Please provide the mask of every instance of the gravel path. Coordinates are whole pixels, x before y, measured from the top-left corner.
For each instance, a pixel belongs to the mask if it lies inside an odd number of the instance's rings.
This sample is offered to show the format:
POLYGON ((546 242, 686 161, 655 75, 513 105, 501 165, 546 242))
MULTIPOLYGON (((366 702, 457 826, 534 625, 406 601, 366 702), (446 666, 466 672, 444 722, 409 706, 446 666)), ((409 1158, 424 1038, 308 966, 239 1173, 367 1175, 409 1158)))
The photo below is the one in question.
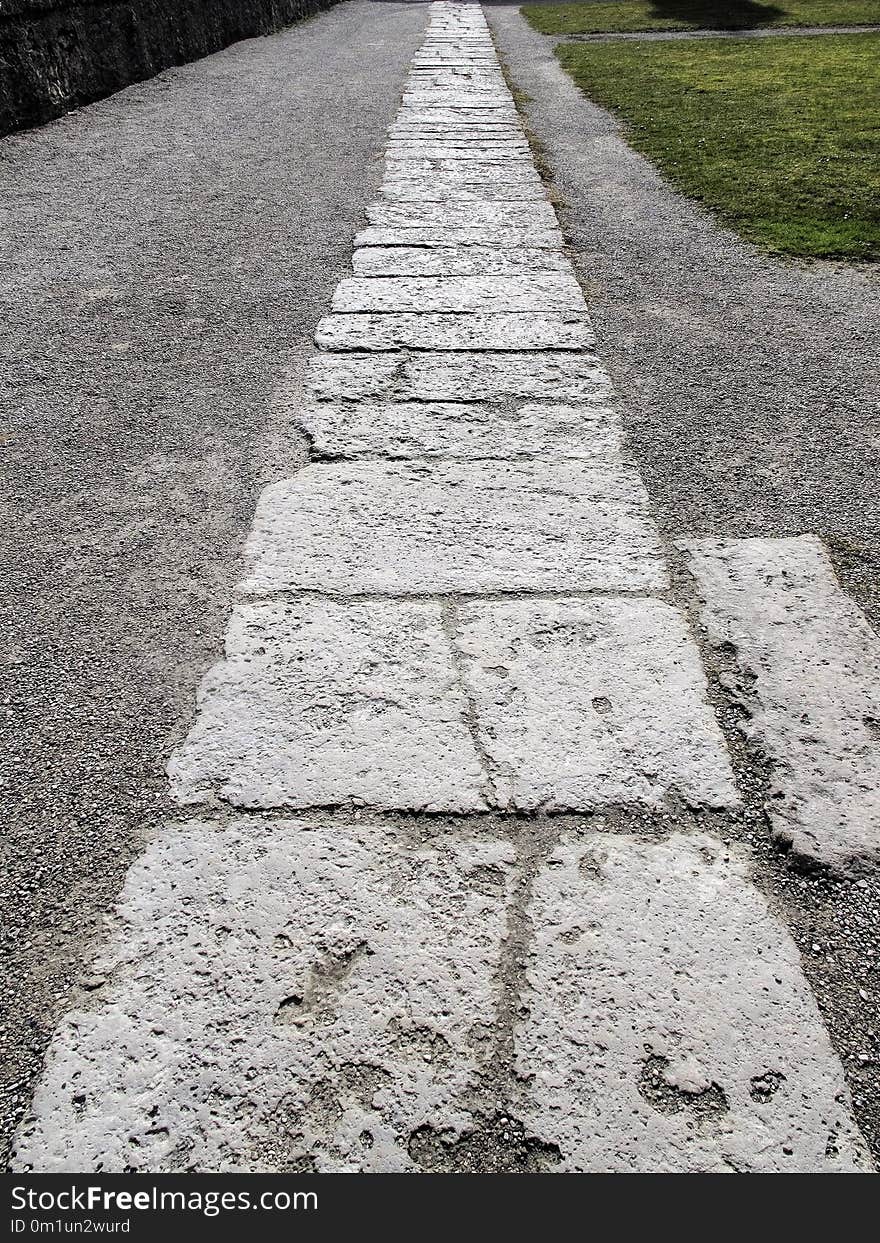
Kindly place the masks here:
POLYGON ((295 369, 312 347, 313 330, 349 260, 353 236, 381 177, 384 136, 426 19, 425 6, 354 0, 274 37, 247 41, 0 144, 0 259, 5 275, 0 331, 0 443, 8 489, 3 508, 2 723, 0 778, 6 798, 0 926, 4 929, 2 1131, 5 1140, 25 1104, 49 1031, 130 861, 166 809, 163 767, 172 743, 186 729, 198 680, 219 651, 243 541, 262 477, 301 457, 301 447, 269 400, 285 364, 295 369))

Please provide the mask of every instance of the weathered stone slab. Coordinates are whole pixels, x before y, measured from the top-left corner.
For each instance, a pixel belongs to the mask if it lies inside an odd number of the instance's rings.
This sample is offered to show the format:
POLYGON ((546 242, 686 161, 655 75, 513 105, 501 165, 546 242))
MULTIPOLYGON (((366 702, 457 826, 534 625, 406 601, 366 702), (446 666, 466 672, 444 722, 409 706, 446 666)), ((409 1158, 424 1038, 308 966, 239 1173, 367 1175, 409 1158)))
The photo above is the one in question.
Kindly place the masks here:
POLYGON ((407 230, 464 231, 470 233, 483 233, 485 244, 490 244, 495 236, 514 228, 552 231, 562 249, 562 239, 554 211, 548 201, 534 203, 523 203, 407 204, 381 202, 370 206, 367 210, 368 219, 373 226, 389 229, 407 230))
POLYGON ((468 603, 460 608, 458 639, 482 747, 489 760, 497 803, 512 810, 596 808, 608 803, 662 806, 670 794, 696 806, 725 807, 739 802, 723 737, 706 697, 706 684, 697 650, 681 613, 662 601, 649 598, 468 603))
POLYGON ((181 803, 211 801, 216 797, 239 808, 306 807, 356 803, 388 808, 472 810, 482 807, 484 779, 465 720, 466 707, 436 602, 343 603, 318 601, 241 604, 232 616, 226 636, 226 658, 207 675, 200 690, 196 723, 168 765, 174 794, 181 803))
POLYGON ((556 228, 523 226, 482 226, 474 228, 452 224, 440 226, 430 224, 425 226, 405 227, 370 227, 356 234, 355 247, 380 246, 417 246, 443 248, 462 246, 482 246, 491 245, 497 248, 531 249, 542 248, 557 250, 562 246, 556 228))
POLYGON ((423 276, 514 275, 548 271, 571 272, 569 258, 562 252, 538 248, 517 250, 495 247, 461 246, 442 248, 412 247, 361 247, 353 253, 353 270, 357 276, 423 276))
POLYGON ((294 477, 264 489, 247 546, 250 571, 241 589, 251 594, 317 590, 343 596, 371 593, 402 595, 445 592, 607 590, 649 590, 665 586, 666 575, 655 528, 648 515, 645 491, 635 470, 597 467, 586 462, 566 461, 551 464, 540 462, 495 462, 490 472, 481 463, 357 463, 307 466, 294 477))
POLYGON ((399 138, 406 138, 418 134, 433 136, 441 140, 450 140, 455 136, 461 136, 476 141, 498 137, 518 138, 523 136, 521 125, 515 117, 505 114, 491 115, 474 110, 470 112, 434 109, 430 110, 425 109, 418 112, 411 110, 400 114, 389 130, 389 137, 392 143, 399 138))
POLYGON ((390 351, 405 348, 428 350, 580 350, 594 346, 594 335, 586 312, 470 313, 426 313, 422 314, 356 313, 330 315, 320 321, 315 334, 316 343, 323 349, 334 351, 390 351))
POLYGON ((572 457, 618 465, 621 460, 621 438, 617 419, 612 410, 603 407, 526 404, 515 410, 479 403, 433 403, 423 402, 374 404, 321 402, 296 413, 296 423, 308 433, 315 453, 330 457, 348 458, 385 456, 393 458, 512 458, 523 455, 542 455, 551 460, 572 457))
POLYGON ((481 64, 472 61, 458 64, 421 64, 412 66, 408 78, 408 90, 428 90, 455 91, 461 88, 490 89, 496 92, 505 85, 503 77, 497 67, 487 62, 481 64))
POLYGON ((130 870, 119 906, 115 935, 95 969, 111 981, 60 1023, 32 1109, 17 1138, 15 1169, 73 1173, 252 1172, 393 1172, 419 1169, 408 1153, 409 1137, 427 1120, 454 1135, 475 1125, 467 1100, 485 1053, 479 1034, 492 1029, 513 851, 507 843, 436 834, 429 845, 409 845, 378 824, 284 820, 270 823, 243 818, 228 826, 197 822, 165 829, 130 870))
POLYGON ((463 133, 440 139, 432 133, 413 132, 403 136, 388 149, 386 167, 408 161, 438 164, 442 163, 450 170, 463 170, 472 165, 488 169, 497 169, 501 166, 510 168, 517 172, 532 172, 533 166, 529 153, 513 135, 478 135, 470 139, 463 133))
POLYGON ((500 117, 513 120, 517 118, 517 113, 506 87, 502 91, 496 87, 478 88, 474 87, 445 90, 433 88, 408 90, 404 92, 402 105, 397 115, 397 123, 402 122, 414 116, 431 115, 438 112, 455 117, 461 115, 483 119, 500 117))
POLYGON ((492 354, 488 353, 461 354, 425 351, 417 354, 325 354, 314 356, 309 365, 309 386, 318 399, 383 399, 443 401, 501 400, 526 398, 565 402, 572 401, 607 403, 612 394, 607 374, 593 355, 561 352, 492 354))
POLYGON ((414 111, 419 113, 440 108, 446 110, 464 110, 493 116, 499 112, 512 119, 517 115, 505 85, 499 86, 497 80, 486 78, 479 80, 442 84, 424 78, 411 81, 402 99, 402 105, 396 117, 396 124, 405 121, 414 111))
POLYGON ((538 873, 528 914, 535 938, 526 955, 527 986, 519 995, 525 1015, 515 1035, 517 1077, 522 1081, 520 1117, 528 1133, 561 1149, 559 1170, 569 1172, 870 1172, 871 1162, 853 1118, 844 1076, 800 967, 797 947, 749 881, 747 866, 709 837, 676 835, 662 844, 598 833, 576 839, 567 836, 538 873))
POLYGON ((433 203, 454 202, 538 202, 546 199, 543 187, 538 183, 512 181, 508 184, 500 180, 456 180, 438 177, 435 181, 427 178, 386 178, 382 185, 382 196, 389 202, 433 203))
POLYGON ((791 539, 683 540, 702 599, 701 618, 712 644, 732 651, 735 670, 723 679, 726 689, 749 710, 739 729, 770 764, 770 795, 766 808, 774 833, 797 852, 835 867, 858 866, 859 859, 880 859, 880 641, 860 610, 840 588, 827 555, 816 536, 791 539))
POLYGON ((542 185, 533 164, 524 159, 516 161, 499 154, 493 160, 474 157, 443 160, 406 156, 396 151, 386 161, 385 185, 392 186, 400 182, 406 183, 427 179, 439 181, 443 185, 455 185, 462 184, 470 186, 504 183, 514 186, 542 185))
POLYGON ((333 297, 332 310, 339 312, 385 311, 394 312, 452 312, 585 311, 585 306, 582 292, 573 271, 509 276, 504 275, 445 277, 354 277, 340 282, 333 297))
POLYGON ((489 177, 503 177, 507 172, 516 177, 538 177, 533 164, 526 152, 513 142, 506 146, 500 143, 461 144, 457 146, 438 144, 432 140, 413 140, 393 145, 389 150, 386 160, 386 170, 392 172, 402 170, 410 175, 425 176, 438 175, 463 176, 472 169, 489 177))

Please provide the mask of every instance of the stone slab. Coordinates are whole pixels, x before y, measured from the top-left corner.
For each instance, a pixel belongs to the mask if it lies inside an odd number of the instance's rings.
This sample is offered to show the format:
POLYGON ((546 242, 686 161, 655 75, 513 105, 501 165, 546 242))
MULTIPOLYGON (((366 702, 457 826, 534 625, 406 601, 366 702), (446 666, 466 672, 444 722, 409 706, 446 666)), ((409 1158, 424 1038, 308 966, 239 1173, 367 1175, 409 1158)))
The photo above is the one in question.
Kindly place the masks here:
POLYGON ((880 860, 880 640, 859 608, 842 592, 821 542, 814 535, 788 539, 682 540, 702 599, 700 616, 711 643, 732 652, 735 669, 724 677, 727 690, 749 710, 740 727, 750 743, 770 764, 770 787, 767 811, 775 835, 799 854, 836 868, 858 868, 862 859, 880 860))
POLYGON ((327 354, 313 356, 308 369, 308 385, 317 399, 346 400, 383 399, 441 401, 507 400, 530 399, 608 403, 612 392, 607 374, 593 355, 548 351, 540 354, 510 352, 501 354, 427 352, 412 354, 373 353, 327 354))
POLYGON ((444 223, 427 223, 423 225, 370 227, 358 233, 355 238, 355 247, 380 246, 433 247, 445 249, 456 246, 471 246, 522 249, 547 248, 560 251, 562 244, 557 227, 491 225, 482 224, 474 227, 450 221, 444 223))
POLYGON ((516 250, 494 247, 467 246, 440 248, 418 247, 371 247, 360 247, 353 255, 353 270, 357 276, 420 276, 521 275, 543 272, 571 272, 569 257, 561 252, 544 249, 528 249, 516 250))
POLYGON ((241 589, 251 594, 314 590, 338 595, 597 590, 645 591, 666 586, 666 574, 657 535, 648 514, 645 490, 636 472, 623 467, 615 469, 574 461, 495 463, 489 472, 479 463, 356 463, 307 466, 292 478, 267 487, 260 499, 246 550, 250 571, 241 589))
POLYGON ((457 639, 483 753, 488 758, 496 802, 508 810, 584 810, 608 804, 664 806, 671 796, 693 806, 732 807, 739 802, 724 740, 706 696, 706 682, 698 652, 681 613, 657 599, 595 599, 585 600, 527 600, 462 604, 458 611, 457 639))
POLYGON ((541 181, 534 167, 524 159, 513 160, 500 155, 491 160, 472 155, 468 160, 462 157, 442 160, 395 152, 386 161, 384 186, 390 186, 399 181, 405 182, 431 180, 444 185, 451 184, 482 185, 505 183, 514 186, 520 185, 541 186, 541 181))
POLYGON ((509 175, 517 179, 540 180, 528 156, 513 145, 506 151, 499 145, 482 144, 479 148, 443 146, 427 141, 412 140, 409 144, 396 144, 389 151, 385 167, 387 173, 407 176, 428 177, 432 176, 464 178, 473 173, 485 178, 500 179, 509 175))
POLYGON ((474 241, 483 245, 521 245, 533 247, 551 245, 561 250, 563 242, 552 206, 545 201, 530 203, 507 202, 495 203, 379 203, 368 208, 367 215, 372 227, 357 237, 354 245, 380 244, 385 245, 401 241, 413 244, 438 242, 447 245, 460 241, 474 241))
POLYGON ((476 1125, 468 1107, 470 1089, 493 1045, 483 1036, 495 1023, 496 987, 513 855, 508 843, 437 834, 430 846, 396 840, 385 826, 336 822, 238 820, 226 826, 198 822, 164 829, 129 871, 108 949, 94 968, 109 981, 60 1022, 32 1109, 17 1137, 13 1167, 47 1173, 402 1172, 420 1168, 407 1151, 411 1135, 428 1120, 455 1135, 476 1125))
POLYGON ((519 997, 525 1015, 515 1035, 517 1076, 523 1081, 521 1117, 528 1133, 560 1148, 560 1172, 869 1172, 873 1167, 854 1120, 845 1079, 802 971, 795 943, 749 880, 747 866, 706 835, 676 836, 652 844, 629 837, 595 834, 575 839, 567 835, 540 870, 527 913, 535 938, 526 955, 527 985, 519 997))
POLYGON ((219 800, 239 808, 304 807, 352 804, 419 810, 476 810, 485 805, 481 792, 485 780, 466 723, 466 705, 436 602, 342 603, 315 601, 240 604, 229 621, 224 659, 209 672, 200 689, 196 722, 168 765, 173 795, 182 804, 219 800))
POLYGON ((573 271, 546 273, 535 272, 523 275, 485 275, 446 277, 354 277, 340 281, 333 296, 332 309, 338 312, 480 312, 585 311, 583 293, 573 271))
POLYGON ((403 349, 470 351, 477 350, 507 351, 530 350, 582 350, 594 347, 595 338, 586 312, 474 313, 456 313, 394 314, 390 313, 330 315, 319 321, 315 336, 318 346, 329 351, 389 351, 403 349))
POLYGON ((383 457, 406 459, 442 457, 462 459, 543 456, 550 460, 573 457, 615 465, 621 461, 621 438, 617 418, 609 408, 526 403, 514 411, 483 403, 335 403, 323 402, 294 413, 295 423, 308 434, 314 453, 332 458, 383 457))
POLYGON ((487 179, 482 181, 444 178, 386 178, 382 184, 381 193, 386 201, 405 203, 468 203, 472 202, 489 203, 511 202, 534 203, 545 201, 546 195, 540 182, 511 179, 509 183, 503 180, 487 179))

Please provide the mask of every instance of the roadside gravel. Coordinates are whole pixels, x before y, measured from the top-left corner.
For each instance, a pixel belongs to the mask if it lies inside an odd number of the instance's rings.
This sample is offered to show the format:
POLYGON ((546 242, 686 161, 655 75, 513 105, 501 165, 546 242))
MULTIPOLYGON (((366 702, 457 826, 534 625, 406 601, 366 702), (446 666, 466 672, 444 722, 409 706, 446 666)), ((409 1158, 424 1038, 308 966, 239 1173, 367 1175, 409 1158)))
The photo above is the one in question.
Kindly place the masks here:
POLYGON ((152 826, 174 812, 166 805, 165 759, 190 722, 199 678, 219 654, 243 544, 261 482, 303 455, 270 398, 284 368, 296 369, 312 350, 311 334, 350 262, 353 237, 380 180, 386 130, 398 104, 404 73, 425 29, 426 5, 352 0, 274 37, 246 41, 0 144, 0 265, 5 273, 0 316, 0 446, 4 478, 0 682, 0 779, 5 810, 0 915, 2 938, 0 1127, 3 1152, 30 1091, 48 1035, 73 986, 96 987, 81 967, 128 867, 152 826))

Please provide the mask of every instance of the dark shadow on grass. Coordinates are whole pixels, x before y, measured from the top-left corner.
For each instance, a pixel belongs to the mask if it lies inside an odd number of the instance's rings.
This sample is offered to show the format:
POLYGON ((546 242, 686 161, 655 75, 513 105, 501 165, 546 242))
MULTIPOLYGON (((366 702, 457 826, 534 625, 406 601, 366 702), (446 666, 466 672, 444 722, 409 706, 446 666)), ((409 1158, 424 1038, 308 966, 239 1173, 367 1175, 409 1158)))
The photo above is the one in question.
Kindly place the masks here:
POLYGON ((748 29, 767 24, 785 15, 785 9, 776 5, 758 3, 753 0, 652 0, 652 17, 695 23, 707 29, 748 29))

